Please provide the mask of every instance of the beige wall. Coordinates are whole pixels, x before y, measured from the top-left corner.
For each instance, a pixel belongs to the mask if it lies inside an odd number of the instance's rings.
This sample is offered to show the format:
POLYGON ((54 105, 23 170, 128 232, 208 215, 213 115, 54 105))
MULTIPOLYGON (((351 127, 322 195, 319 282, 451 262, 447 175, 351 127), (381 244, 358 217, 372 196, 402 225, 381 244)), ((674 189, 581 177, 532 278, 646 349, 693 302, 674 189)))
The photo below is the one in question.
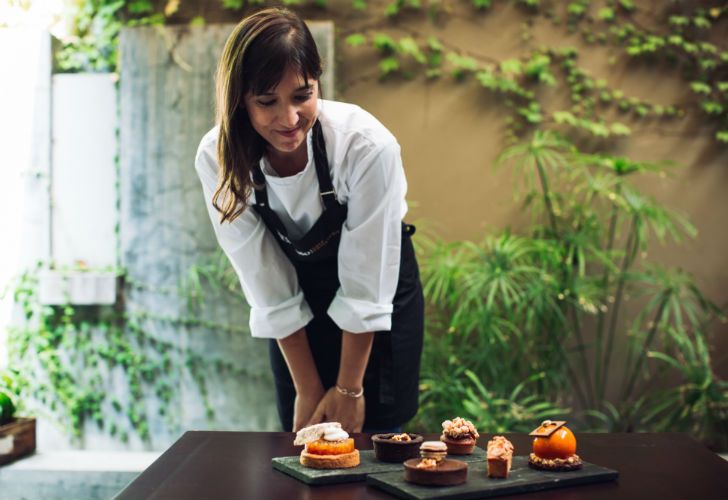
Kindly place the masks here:
MULTIPOLYGON (((542 44, 554 47, 573 45, 580 50, 578 64, 597 78, 605 78, 610 87, 657 104, 673 104, 686 100, 688 88, 675 71, 643 64, 627 64, 615 46, 588 46, 578 36, 568 35, 565 25, 555 26, 543 17, 534 17, 533 38, 528 43, 522 40, 523 23, 531 18, 509 4, 497 2, 489 12, 475 15, 467 2, 452 2, 453 13, 442 17, 444 21, 435 26, 418 13, 405 15, 398 24, 378 21, 376 16, 339 8, 331 2, 329 12, 311 8, 302 12, 310 19, 334 19, 339 32, 337 80, 338 99, 359 104, 376 116, 399 138, 408 178, 412 220, 426 219, 447 239, 480 239, 485 231, 496 231, 524 220, 518 203, 513 201, 513 182, 507 169, 494 173, 490 164, 504 145, 504 119, 510 111, 491 93, 470 80, 458 84, 448 77, 429 83, 421 75, 410 81, 398 79, 381 83, 377 80, 376 55, 371 48, 350 48, 343 43, 343 36, 367 25, 376 31, 385 31, 398 38, 407 34, 433 34, 448 46, 459 47, 485 59, 499 61, 524 54, 542 44), (614 55, 620 56, 617 64, 610 66, 607 60, 614 55)), ((640 160, 671 160, 686 166, 669 178, 642 179, 638 186, 664 204, 687 215, 699 231, 697 238, 680 246, 652 244, 648 260, 682 268, 693 274, 704 293, 719 305, 728 305, 728 146, 717 147, 710 128, 700 128, 701 120, 692 120, 689 113, 686 119, 660 121, 619 119, 632 127, 633 136, 613 142, 611 152, 640 160)), ((241 15, 223 11, 215 4, 183 2, 178 21, 202 14, 210 21, 237 21, 241 15)), ((715 360, 722 377, 728 377, 728 325, 715 325, 715 360)), ((545 110, 564 109, 565 95, 548 91, 545 110)), ((647 14, 636 14, 641 24, 652 25, 647 14)), ((381 2, 370 2, 370 11, 381 12, 381 2)), ((639 2, 641 12, 648 12, 652 2, 639 2)), ((715 32, 726 34, 725 18, 715 32)), ((725 51, 728 36, 720 39, 725 51)))

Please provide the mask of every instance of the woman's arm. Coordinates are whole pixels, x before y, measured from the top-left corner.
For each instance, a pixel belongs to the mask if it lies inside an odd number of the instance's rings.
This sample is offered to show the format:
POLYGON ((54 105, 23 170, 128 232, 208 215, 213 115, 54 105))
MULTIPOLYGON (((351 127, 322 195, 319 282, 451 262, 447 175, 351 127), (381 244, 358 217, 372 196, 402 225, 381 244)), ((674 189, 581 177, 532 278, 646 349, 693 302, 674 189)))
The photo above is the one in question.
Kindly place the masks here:
POLYGON ((319 404, 310 422, 315 423, 326 421, 335 421, 341 423, 343 428, 349 432, 361 432, 365 415, 365 400, 362 392, 364 375, 372 348, 374 332, 353 333, 342 331, 342 346, 339 371, 337 379, 337 386, 329 389, 319 404), (357 397, 340 393, 339 388, 344 389, 348 392, 361 395, 357 397))
POLYGON ((372 332, 364 333, 352 333, 344 331, 342 334, 342 347, 338 377, 337 378, 337 385, 349 391, 359 392, 363 385, 363 379, 372 347, 374 335, 372 332))
POLYGON ((296 397, 294 409, 293 428, 294 432, 308 425, 319 403, 324 395, 324 391, 310 348, 306 334, 305 329, 301 328, 291 335, 277 341, 292 377, 296 392, 296 397))

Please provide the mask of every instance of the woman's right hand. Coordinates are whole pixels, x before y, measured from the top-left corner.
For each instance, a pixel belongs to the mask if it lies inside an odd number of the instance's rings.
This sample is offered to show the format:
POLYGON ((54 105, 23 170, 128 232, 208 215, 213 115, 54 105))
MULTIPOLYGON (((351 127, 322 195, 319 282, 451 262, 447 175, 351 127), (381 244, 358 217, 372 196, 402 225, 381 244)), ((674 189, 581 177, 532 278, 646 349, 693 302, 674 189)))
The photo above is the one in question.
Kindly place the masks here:
POLYGON ((325 393, 322 386, 317 389, 311 389, 297 393, 294 405, 293 430, 295 433, 302 428, 317 422, 309 422, 325 393))

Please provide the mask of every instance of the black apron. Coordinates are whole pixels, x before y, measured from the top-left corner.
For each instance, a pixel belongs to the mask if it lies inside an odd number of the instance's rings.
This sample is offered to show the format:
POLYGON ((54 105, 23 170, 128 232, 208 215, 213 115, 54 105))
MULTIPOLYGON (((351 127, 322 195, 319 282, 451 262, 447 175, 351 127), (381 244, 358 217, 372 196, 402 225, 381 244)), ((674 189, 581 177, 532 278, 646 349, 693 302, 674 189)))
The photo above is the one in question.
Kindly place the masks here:
MULTIPOLYGON (((313 313, 314 317, 305 328, 308 340, 321 381, 325 390, 335 386, 340 360, 342 331, 327 314, 327 310, 340 286, 338 275, 338 250, 342 226, 346 219, 347 207, 338 203, 331 179, 321 125, 317 120, 313 126, 314 160, 323 207, 322 215, 305 235, 297 240, 290 238, 280 218, 269 208, 264 175, 257 164, 253 173, 257 186, 254 207, 295 268, 305 298, 313 313)), ((363 380, 366 408, 364 428, 395 428, 413 417, 418 409, 419 372, 424 328, 424 303, 418 268, 411 239, 415 226, 402 223, 401 257, 398 284, 394 298, 391 331, 375 332, 372 351, 363 380)), ((272 339, 269 344, 270 359, 277 393, 277 407, 283 430, 291 432, 293 423, 294 403, 296 392, 286 363, 276 341, 272 339)))

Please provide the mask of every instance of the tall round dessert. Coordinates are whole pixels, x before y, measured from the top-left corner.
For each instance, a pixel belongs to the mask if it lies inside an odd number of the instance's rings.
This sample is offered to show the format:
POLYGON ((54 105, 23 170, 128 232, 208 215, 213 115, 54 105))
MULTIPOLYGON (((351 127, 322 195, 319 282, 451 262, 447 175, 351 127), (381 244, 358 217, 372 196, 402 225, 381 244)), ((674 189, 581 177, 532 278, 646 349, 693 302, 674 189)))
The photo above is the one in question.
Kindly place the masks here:
POLYGON ((561 471, 575 470, 582 468, 582 461, 576 453, 576 439, 572 431, 565 426, 566 421, 557 421, 545 420, 540 426, 528 435, 534 436, 533 450, 529 457, 529 466, 540 470, 561 471))
POLYGON ((478 432, 474 425, 470 421, 457 416, 452 420, 445 420, 442 424, 443 431, 440 440, 447 445, 448 453, 452 455, 466 455, 472 453, 476 445, 476 441, 479 436, 478 432))

